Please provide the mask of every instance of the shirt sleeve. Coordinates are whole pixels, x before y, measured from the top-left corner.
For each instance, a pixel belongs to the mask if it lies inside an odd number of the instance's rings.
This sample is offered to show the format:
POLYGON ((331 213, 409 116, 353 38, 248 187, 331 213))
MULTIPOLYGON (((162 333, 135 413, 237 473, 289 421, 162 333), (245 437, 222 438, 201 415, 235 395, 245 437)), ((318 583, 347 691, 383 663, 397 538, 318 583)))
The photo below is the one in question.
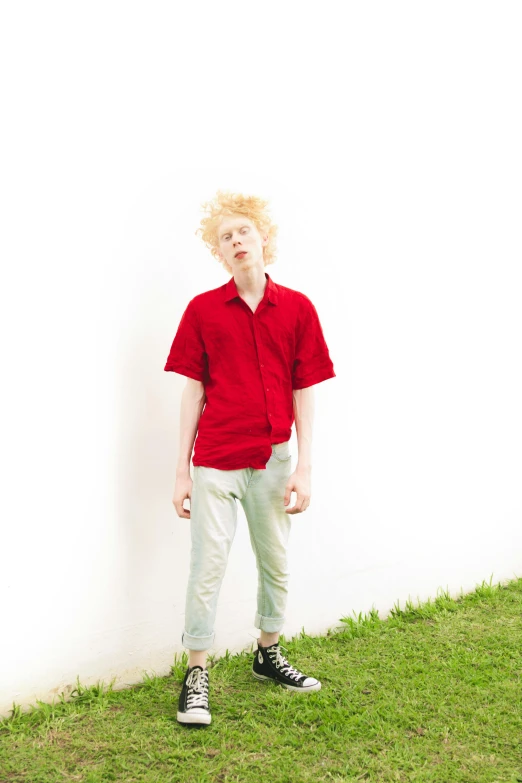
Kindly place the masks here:
POLYGON ((298 329, 296 341, 296 348, 292 374, 292 388, 296 390, 311 386, 335 376, 334 368, 324 336, 317 312, 312 302, 306 298, 305 304, 298 320, 298 329))
POLYGON ((174 372, 205 383, 207 366, 207 357, 199 326, 197 314, 192 300, 188 305, 181 319, 168 356, 164 370, 174 372))

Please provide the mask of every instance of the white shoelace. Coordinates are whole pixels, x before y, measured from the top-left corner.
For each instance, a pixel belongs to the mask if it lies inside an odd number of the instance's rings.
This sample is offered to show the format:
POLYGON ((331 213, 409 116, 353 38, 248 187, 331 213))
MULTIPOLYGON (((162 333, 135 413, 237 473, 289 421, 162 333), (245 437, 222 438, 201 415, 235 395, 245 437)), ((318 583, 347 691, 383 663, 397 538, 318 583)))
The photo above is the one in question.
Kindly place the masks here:
POLYGON ((187 703, 187 709, 198 707, 208 709, 208 670, 194 669, 189 675, 186 683, 188 688, 187 703))
POLYGON ((291 679, 298 680, 299 678, 304 676, 300 671, 291 666, 286 658, 282 655, 280 651, 280 647, 277 647, 272 650, 269 650, 269 654, 273 658, 275 655, 275 664, 277 668, 282 670, 283 673, 291 678, 291 679))

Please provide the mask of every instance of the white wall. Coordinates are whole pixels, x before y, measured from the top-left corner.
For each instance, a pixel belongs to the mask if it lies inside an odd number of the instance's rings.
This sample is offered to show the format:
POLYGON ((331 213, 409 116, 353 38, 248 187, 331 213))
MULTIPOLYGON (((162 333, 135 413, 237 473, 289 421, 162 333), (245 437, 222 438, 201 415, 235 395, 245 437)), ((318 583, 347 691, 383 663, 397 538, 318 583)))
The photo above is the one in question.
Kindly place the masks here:
MULTIPOLYGON (((0 712, 70 691, 78 675, 84 685, 115 677, 118 686, 140 680, 144 671, 167 674, 175 652, 180 654, 190 539, 189 522, 178 519, 171 504, 178 447, 179 400, 185 379, 162 371, 181 314, 192 296, 229 280, 195 234, 202 204, 221 187, 269 197, 280 232, 278 261, 267 269, 275 281, 307 293, 319 311, 338 377, 317 386, 312 506, 292 521, 290 594, 284 635, 324 632, 344 615, 377 607, 383 616, 395 602, 435 596, 439 587, 456 594, 486 579, 503 580, 522 575, 521 252, 521 146, 519 8, 516 3, 327 5, 295 11, 268 4, 262 14, 239 3, 192 5, 182 16, 170 3, 54 4, 3 7, 0 40, 4 108, 2 196, 3 470, 1 564, 0 712)), ((244 649, 254 642, 256 572, 242 508, 218 608, 215 652, 244 649)))

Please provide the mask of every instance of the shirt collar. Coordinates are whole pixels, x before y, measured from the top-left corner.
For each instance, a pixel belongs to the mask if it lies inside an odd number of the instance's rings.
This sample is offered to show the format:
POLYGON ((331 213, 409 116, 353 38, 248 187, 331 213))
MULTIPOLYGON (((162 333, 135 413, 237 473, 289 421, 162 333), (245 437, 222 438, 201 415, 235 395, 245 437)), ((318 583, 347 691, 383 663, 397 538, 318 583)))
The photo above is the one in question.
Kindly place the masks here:
MULTIPOLYGON (((264 295, 264 298, 268 299, 272 304, 277 305, 278 299, 278 290, 277 286, 265 271, 265 276, 267 283, 264 295)), ((229 281, 225 286, 225 303, 239 297, 234 277, 232 276, 229 281)))

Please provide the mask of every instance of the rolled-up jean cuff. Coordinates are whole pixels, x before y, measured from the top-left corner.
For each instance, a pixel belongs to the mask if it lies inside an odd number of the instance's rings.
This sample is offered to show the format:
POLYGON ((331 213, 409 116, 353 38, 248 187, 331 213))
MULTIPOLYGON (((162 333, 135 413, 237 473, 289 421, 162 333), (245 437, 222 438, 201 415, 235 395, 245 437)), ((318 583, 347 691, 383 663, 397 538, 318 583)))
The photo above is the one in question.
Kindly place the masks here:
POLYGON ((190 635, 184 631, 182 634, 182 645, 188 649, 196 651, 203 651, 208 649, 213 646, 215 635, 214 633, 208 636, 200 637, 190 635))
POLYGON ((263 616, 256 612, 255 617, 254 623, 254 627, 267 632, 276 632, 281 631, 284 625, 285 618, 279 618, 267 617, 263 616))

